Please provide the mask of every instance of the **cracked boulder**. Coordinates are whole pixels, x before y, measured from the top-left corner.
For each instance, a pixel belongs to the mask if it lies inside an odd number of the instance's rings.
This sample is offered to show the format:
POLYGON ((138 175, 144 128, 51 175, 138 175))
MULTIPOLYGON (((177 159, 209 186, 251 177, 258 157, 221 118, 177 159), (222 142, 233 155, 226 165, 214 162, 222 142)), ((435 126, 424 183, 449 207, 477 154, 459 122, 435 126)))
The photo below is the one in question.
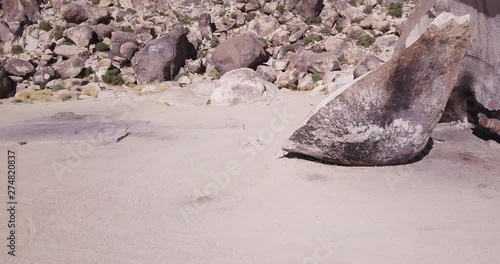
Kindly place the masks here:
POLYGON ((410 162, 419 156, 428 143, 432 131, 440 119, 445 106, 459 75, 462 60, 469 47, 471 31, 470 26, 470 16, 457 17, 449 13, 443 13, 434 21, 415 43, 380 67, 349 85, 343 87, 332 94, 315 108, 303 124, 292 135, 282 148, 287 151, 312 157, 329 162, 344 165, 371 166, 396 165, 410 162))

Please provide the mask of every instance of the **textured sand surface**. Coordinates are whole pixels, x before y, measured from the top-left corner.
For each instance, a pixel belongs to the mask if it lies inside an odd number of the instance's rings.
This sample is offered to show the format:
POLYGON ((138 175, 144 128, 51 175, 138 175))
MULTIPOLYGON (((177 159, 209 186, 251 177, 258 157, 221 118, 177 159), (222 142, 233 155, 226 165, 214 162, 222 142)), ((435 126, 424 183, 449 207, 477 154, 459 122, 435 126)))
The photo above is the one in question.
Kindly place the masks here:
MULTIPOLYGON (((18 234, 16 257, 8 256, 5 245, 0 245, 0 263, 117 263, 228 264, 377 263, 497 263, 500 258, 500 144, 479 139, 469 132, 442 123, 434 133, 434 148, 420 162, 404 166, 375 168, 339 167, 299 159, 279 158, 281 145, 322 97, 290 96, 270 105, 246 105, 231 107, 174 108, 154 103, 155 97, 130 104, 114 104, 110 101, 81 101, 60 103, 20 105, 2 104, 0 122, 0 174, 6 175, 6 150, 17 152, 18 180, 18 234), (24 146, 7 140, 14 127, 27 127, 36 136, 38 131, 29 125, 44 122, 63 129, 60 141, 44 141, 32 136, 24 146), (120 133, 129 135, 116 142, 112 139, 120 133), (92 138, 76 136, 85 134, 87 128, 92 138), (276 113, 285 109, 291 117, 276 113)), ((6 177, 2 176, 0 182, 0 212, 6 205, 6 177)), ((0 216, 0 236, 5 243, 7 218, 3 212, 0 216)))

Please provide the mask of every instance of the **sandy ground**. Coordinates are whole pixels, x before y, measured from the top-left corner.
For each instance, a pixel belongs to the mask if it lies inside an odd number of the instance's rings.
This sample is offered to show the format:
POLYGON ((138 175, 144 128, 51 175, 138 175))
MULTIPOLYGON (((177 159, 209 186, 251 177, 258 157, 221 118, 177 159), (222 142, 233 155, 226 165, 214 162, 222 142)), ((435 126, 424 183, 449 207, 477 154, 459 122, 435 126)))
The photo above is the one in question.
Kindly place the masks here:
POLYGON ((301 95, 287 97, 270 105, 260 104, 229 107, 174 108, 154 103, 155 97, 146 98, 140 102, 88 101, 18 105, 7 103, 0 105, 0 174, 0 212, 7 208, 6 176, 7 150, 15 151, 17 158, 17 198, 16 257, 7 255, 7 217, 3 212, 0 217, 0 263, 121 263, 224 264, 383 263, 497 263, 500 258, 500 144, 477 139, 469 130, 461 130, 446 124, 439 125, 434 134, 434 147, 421 162, 403 166, 376 168, 340 167, 299 159, 281 158, 280 146, 321 98, 301 95), (15 143, 26 136, 27 145, 15 143), (36 135, 43 133, 46 141, 36 135))

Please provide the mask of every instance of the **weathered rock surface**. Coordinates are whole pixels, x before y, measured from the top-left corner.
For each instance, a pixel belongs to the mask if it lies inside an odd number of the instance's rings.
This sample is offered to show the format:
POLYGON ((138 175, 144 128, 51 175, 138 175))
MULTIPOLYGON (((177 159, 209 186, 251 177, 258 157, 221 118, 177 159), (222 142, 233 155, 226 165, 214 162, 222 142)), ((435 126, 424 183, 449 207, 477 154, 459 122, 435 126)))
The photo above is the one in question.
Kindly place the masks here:
POLYGON ((331 95, 313 110, 305 122, 293 134, 285 144, 283 149, 290 152, 306 155, 337 164, 368 166, 390 165, 406 163, 417 157, 424 149, 428 142, 431 133, 441 116, 458 76, 462 60, 469 47, 470 39, 470 16, 457 17, 445 12, 439 16, 415 44, 402 51, 400 55, 393 58, 379 68, 359 79, 350 86, 346 86, 331 95))
POLYGON ((178 87, 174 87, 164 92, 163 92, 159 100, 160 103, 165 104, 169 106, 184 107, 191 107, 207 105, 209 101, 209 98, 195 94, 191 89, 189 89, 178 87))
POLYGON ((237 36, 226 41, 219 45, 215 50, 212 56, 212 62, 220 73, 224 73, 235 69, 248 67, 249 68, 254 68, 263 62, 267 60, 267 55, 264 49, 264 45, 254 34, 246 33, 237 36))
POLYGON ((367 55, 369 56, 365 56, 361 61, 360 60, 354 70, 354 77, 357 78, 375 69, 384 63, 385 62, 381 60, 375 56, 371 55, 367 55))
POLYGON ((456 15, 471 14, 472 39, 470 47, 463 61, 463 65, 458 82, 448 104, 444 117, 444 121, 463 120, 467 117, 468 112, 473 114, 472 118, 477 119, 477 112, 484 112, 495 116, 500 119, 500 83, 500 35, 500 1, 494 0, 422 0, 409 17, 401 31, 401 36, 395 51, 399 52, 414 41, 435 17, 442 12, 450 12, 456 15))
POLYGON ((220 78, 220 86, 216 89, 214 91, 211 97, 211 104, 216 106, 225 105, 235 105, 240 103, 244 103, 260 101, 270 101, 279 98, 280 91, 278 89, 275 85, 267 81, 265 81, 259 78, 256 72, 251 69, 245 68, 236 69, 226 73, 220 78))
POLYGON ((77 76, 81 73, 83 68, 85 64, 85 60, 81 58, 77 57, 75 58, 71 58, 63 62, 59 65, 56 68, 56 69, 61 77, 61 78, 65 79, 69 78, 73 78, 77 76))
POLYGON ((61 7, 61 14, 64 20, 65 19, 67 22, 72 23, 79 24, 86 21, 90 18, 90 15, 86 8, 83 4, 75 4, 71 3, 73 4, 68 4, 61 7))
POLYGON ((10 59, 5 65, 5 71, 10 74, 15 76, 24 77, 25 77, 33 73, 34 73, 35 69, 33 65, 29 62, 24 60, 18 59, 10 59))
POLYGON ((90 26, 86 25, 80 25, 69 29, 64 32, 64 36, 68 38, 74 42, 77 46, 82 47, 88 47, 89 44, 92 38, 93 32, 92 28, 90 26))
POLYGON ((188 51, 189 42, 186 36, 187 32, 183 27, 175 27, 166 35, 158 39, 152 41, 142 49, 136 53, 132 61, 137 78, 137 82, 140 84, 155 82, 161 82, 167 80, 171 80, 179 71, 179 70, 184 64, 188 51))

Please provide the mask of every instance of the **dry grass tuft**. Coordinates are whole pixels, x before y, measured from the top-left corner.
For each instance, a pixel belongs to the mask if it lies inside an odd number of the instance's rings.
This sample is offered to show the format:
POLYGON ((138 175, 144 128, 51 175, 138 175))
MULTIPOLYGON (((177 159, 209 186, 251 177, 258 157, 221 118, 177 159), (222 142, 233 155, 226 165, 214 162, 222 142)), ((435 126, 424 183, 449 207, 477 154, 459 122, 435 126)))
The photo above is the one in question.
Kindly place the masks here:
POLYGON ((92 88, 87 87, 83 89, 82 94, 88 96, 95 98, 97 98, 98 94, 98 91, 97 90, 92 88))
POLYGON ((18 99, 23 101, 24 102, 49 102, 53 101, 52 95, 52 91, 50 90, 42 90, 34 91, 31 90, 27 91, 22 91, 17 95, 15 99, 18 99))

